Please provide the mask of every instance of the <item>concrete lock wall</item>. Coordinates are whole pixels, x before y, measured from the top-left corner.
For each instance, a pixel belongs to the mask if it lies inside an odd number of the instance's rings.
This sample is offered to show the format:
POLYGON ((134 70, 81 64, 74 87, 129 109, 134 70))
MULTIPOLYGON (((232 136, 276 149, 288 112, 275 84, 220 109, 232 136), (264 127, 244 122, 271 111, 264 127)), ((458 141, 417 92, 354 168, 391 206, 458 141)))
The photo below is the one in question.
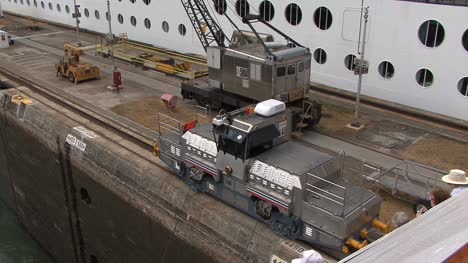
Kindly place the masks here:
POLYGON ((26 106, 23 119, 18 119, 16 105, 11 103, 1 110, 0 125, 0 197, 17 212, 19 220, 43 247, 61 262, 268 262, 275 258, 289 261, 305 248, 300 245, 294 245, 271 232, 267 226, 204 194, 192 192, 179 178, 156 165, 159 160, 140 157, 145 151, 116 135, 51 102, 46 106, 33 99, 33 103, 26 106), (77 131, 74 127, 86 125, 86 130, 77 131), (124 148, 117 141, 128 146, 124 148))

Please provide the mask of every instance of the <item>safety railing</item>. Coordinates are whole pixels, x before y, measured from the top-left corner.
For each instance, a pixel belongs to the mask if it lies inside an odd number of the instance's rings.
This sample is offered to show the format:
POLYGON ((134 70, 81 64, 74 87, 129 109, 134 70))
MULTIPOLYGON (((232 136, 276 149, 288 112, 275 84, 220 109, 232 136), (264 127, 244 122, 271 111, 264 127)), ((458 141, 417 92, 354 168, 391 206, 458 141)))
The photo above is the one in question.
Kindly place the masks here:
POLYGON ((389 190, 392 195, 403 194, 417 198, 425 199, 427 192, 434 188, 440 188, 448 190, 446 185, 441 179, 444 172, 437 169, 420 164, 405 160, 389 168, 384 168, 355 157, 349 156, 342 152, 339 156, 342 168, 341 175, 344 181, 359 185, 370 184, 374 184, 382 186, 389 190))
POLYGON ((339 184, 333 182, 311 173, 307 173, 306 191, 308 192, 309 197, 306 199, 309 204, 314 205, 339 215, 343 215, 345 211, 346 202, 346 198, 347 188, 339 184), (320 204, 313 201, 320 200, 320 204), (335 205, 330 205, 326 203, 334 204, 335 205))
POLYGON ((208 105, 204 106, 195 105, 195 112, 193 117, 188 120, 180 120, 170 116, 171 114, 170 112, 164 113, 158 112, 157 117, 157 127, 159 135, 168 139, 175 143, 180 143, 180 138, 186 131, 196 127, 196 125, 203 122, 203 121, 207 122, 211 116, 211 107, 208 105))
POLYGON ((169 133, 177 136, 181 136, 183 132, 182 127, 182 125, 180 121, 176 119, 162 113, 158 113, 157 118, 158 130, 159 136, 163 136, 169 133))

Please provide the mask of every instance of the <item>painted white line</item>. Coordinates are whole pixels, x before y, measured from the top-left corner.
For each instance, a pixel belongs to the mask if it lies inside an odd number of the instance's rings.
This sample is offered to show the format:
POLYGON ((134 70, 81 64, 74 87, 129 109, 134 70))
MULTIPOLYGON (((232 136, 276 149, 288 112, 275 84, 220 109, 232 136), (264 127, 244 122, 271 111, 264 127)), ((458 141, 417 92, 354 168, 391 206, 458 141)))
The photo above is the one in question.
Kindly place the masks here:
POLYGON ((12 37, 12 40, 23 39, 32 38, 36 37, 52 35, 57 34, 61 34, 66 32, 64 31, 57 31, 59 32, 55 32, 40 34, 32 35, 28 36, 18 37, 12 37))

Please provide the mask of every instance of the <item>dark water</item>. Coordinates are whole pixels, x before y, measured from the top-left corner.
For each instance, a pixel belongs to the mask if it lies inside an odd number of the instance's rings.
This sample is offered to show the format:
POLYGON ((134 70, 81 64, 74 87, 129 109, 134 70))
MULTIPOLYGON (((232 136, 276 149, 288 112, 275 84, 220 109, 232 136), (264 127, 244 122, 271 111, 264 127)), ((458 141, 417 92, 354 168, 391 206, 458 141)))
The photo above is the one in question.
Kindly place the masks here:
POLYGON ((55 263, 46 252, 44 252, 41 248, 19 224, 17 223, 16 218, 12 211, 7 208, 0 199, 0 263, 55 263))

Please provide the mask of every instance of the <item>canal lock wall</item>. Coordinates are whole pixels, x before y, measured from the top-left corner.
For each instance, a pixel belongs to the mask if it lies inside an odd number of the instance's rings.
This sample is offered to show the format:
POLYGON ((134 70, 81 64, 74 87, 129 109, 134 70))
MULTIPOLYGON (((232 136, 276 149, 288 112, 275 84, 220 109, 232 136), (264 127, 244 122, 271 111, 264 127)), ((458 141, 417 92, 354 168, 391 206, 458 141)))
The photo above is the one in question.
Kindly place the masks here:
POLYGON ((163 168, 162 164, 146 150, 126 140, 119 135, 25 88, 1 91, 0 96, 2 100, 0 112, 0 198, 17 213, 18 220, 41 246, 60 262, 94 263, 109 262, 238 262, 286 262, 295 257, 305 248, 303 244, 298 244, 285 240, 271 232, 266 225, 204 194, 193 192, 183 182, 163 168), (30 101, 10 101, 22 91, 30 95, 30 101))

